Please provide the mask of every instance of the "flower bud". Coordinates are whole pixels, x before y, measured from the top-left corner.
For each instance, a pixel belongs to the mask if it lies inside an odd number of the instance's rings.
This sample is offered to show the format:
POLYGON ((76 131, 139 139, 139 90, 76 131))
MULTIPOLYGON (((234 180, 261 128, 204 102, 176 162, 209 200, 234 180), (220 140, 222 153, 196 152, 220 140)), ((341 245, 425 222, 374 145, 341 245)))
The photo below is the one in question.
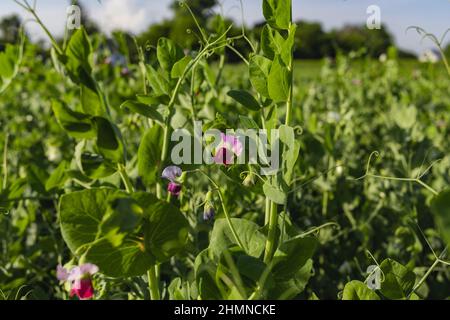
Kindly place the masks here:
POLYGON ((213 219, 214 219, 215 214, 215 210, 213 206, 213 195, 211 191, 210 191, 206 194, 205 201, 204 210, 203 214, 203 218, 205 221, 209 221, 213 219))
POLYGON ((250 187, 255 185, 255 179, 254 174, 250 173, 249 173, 243 181, 242 184, 246 187, 250 187))

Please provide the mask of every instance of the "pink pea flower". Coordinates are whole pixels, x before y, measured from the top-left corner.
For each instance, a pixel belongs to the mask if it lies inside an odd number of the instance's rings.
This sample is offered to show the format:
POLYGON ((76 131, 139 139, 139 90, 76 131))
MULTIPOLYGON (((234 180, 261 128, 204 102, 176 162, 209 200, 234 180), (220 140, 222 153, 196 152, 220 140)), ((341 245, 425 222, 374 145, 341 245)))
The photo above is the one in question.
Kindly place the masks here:
POLYGON ((76 266, 68 270, 60 265, 57 266, 57 279, 63 282, 68 282, 71 284, 70 297, 72 297, 75 295, 81 300, 86 300, 91 299, 94 295, 94 289, 92 281, 92 275, 98 272, 99 268, 95 265, 90 263, 86 263, 79 266, 76 266))
POLYGON ((181 183, 180 185, 177 180, 181 177, 182 173, 182 169, 176 166, 169 166, 164 169, 162 173, 162 178, 164 178, 170 181, 168 185, 168 192, 174 196, 177 197, 179 196, 182 189, 181 183))
POLYGON ((235 156, 239 156, 242 154, 243 148, 242 144, 237 137, 230 135, 226 135, 223 133, 221 133, 221 141, 215 152, 214 161, 217 164, 229 165, 232 164, 235 156))

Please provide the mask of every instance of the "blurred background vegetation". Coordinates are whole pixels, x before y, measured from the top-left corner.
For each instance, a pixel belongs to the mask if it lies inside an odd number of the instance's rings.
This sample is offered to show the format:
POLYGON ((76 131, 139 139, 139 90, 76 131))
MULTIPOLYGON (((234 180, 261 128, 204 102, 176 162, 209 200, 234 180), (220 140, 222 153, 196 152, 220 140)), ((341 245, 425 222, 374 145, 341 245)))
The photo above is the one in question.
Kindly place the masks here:
MULTIPOLYGON (((341 28, 325 31, 321 23, 306 21, 295 21, 298 26, 296 37, 297 46, 294 53, 296 59, 320 59, 326 57, 336 57, 338 53, 345 54, 365 48, 366 54, 377 59, 381 54, 386 53, 388 48, 396 45, 394 39, 387 26, 383 25, 380 30, 370 30, 364 25, 346 25, 341 28)), ((161 37, 167 37, 172 39, 184 48, 195 48, 198 42, 195 23, 188 11, 179 5, 175 0, 171 6, 173 17, 151 25, 142 33, 135 35, 141 45, 156 46, 157 40, 161 37)), ((218 0, 190 0, 189 5, 193 13, 197 18, 200 25, 212 30, 216 29, 214 25, 217 20, 217 14, 212 9, 218 5, 218 0)), ((22 21, 17 15, 3 17, 0 21, 0 51, 5 43, 17 42, 22 21)), ((86 13, 87 11, 82 8, 82 24, 90 34, 99 32, 100 28, 86 13)), ((251 38, 259 39, 264 22, 262 22, 250 27, 246 26, 246 32, 251 38)), ((237 41, 233 46, 245 56, 250 52, 244 41, 237 41)), ((399 58, 416 58, 415 53, 398 49, 399 58)), ((227 62, 238 62, 239 58, 229 49, 227 53, 227 62)), ((234 22, 231 34, 241 34, 242 28, 234 22)), ((446 54, 450 56, 450 44, 445 47, 446 54)), ((231 25, 232 21, 228 19, 227 23, 231 25)), ((113 35, 119 33, 113 31, 113 35)))

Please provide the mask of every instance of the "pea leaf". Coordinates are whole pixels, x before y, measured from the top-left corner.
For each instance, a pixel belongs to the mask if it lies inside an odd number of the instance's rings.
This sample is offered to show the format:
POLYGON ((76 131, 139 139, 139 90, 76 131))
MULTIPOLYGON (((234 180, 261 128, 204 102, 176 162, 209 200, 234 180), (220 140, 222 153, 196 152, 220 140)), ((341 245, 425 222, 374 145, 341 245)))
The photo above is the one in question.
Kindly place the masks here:
POLYGON ((112 175, 117 172, 117 166, 115 166, 113 162, 101 156, 101 155, 84 152, 80 154, 79 162, 80 168, 83 174, 92 179, 99 179, 107 177, 112 175))
POLYGON ((68 43, 65 55, 62 59, 67 69, 72 80, 77 83, 80 83, 83 77, 92 73, 92 69, 90 59, 92 51, 92 47, 88 36, 85 29, 83 27, 75 31, 68 43))
POLYGON ((232 90, 227 93, 227 94, 236 101, 238 102, 245 107, 250 110, 257 111, 259 111, 261 107, 257 100, 248 92, 244 90, 232 90))
POLYGON ((395 261, 391 259, 386 259, 381 263, 380 268, 384 276, 384 281, 381 282, 381 287, 380 292, 386 297, 390 299, 405 299, 411 292, 415 283, 416 275, 406 267, 395 261))
POLYGON ((269 293, 269 298, 271 299, 286 300, 295 298, 299 294, 304 291, 307 285, 309 280, 313 274, 312 270, 313 266, 313 262, 310 258, 291 278, 275 279, 275 285, 273 289, 269 293))
POLYGON ((169 103, 170 97, 166 95, 159 95, 161 96, 153 95, 139 95, 139 93, 136 97, 138 101, 138 102, 151 106, 168 105, 169 103))
POLYGON ((94 116, 101 116, 105 114, 105 111, 100 97, 97 91, 93 90, 92 86, 87 86, 83 84, 81 86, 81 102, 84 113, 94 116))
POLYGON ((145 185, 149 186, 153 185, 158 177, 158 173, 160 172, 160 161, 162 149, 163 140, 162 139, 163 131, 161 127, 156 125, 149 129, 148 129, 141 141, 138 152, 138 170, 139 174, 142 178, 145 185))
POLYGON ((138 193, 133 196, 144 210, 144 217, 146 222, 143 227, 144 231, 144 240, 146 251, 151 254, 154 263, 162 263, 168 260, 182 250, 187 245, 189 224, 185 217, 177 207, 165 201, 158 200, 155 196, 150 196, 146 193, 138 193))
POLYGON ((63 195, 60 200, 59 209, 59 217, 62 235, 68 247, 73 253, 77 253, 79 248, 96 240, 99 226, 107 210, 108 206, 107 197, 118 192, 111 189, 90 189, 63 195))
POLYGON ((62 161, 49 177, 45 184, 45 189, 48 191, 59 188, 66 182, 69 177, 66 174, 66 170, 68 169, 69 165, 66 161, 62 161))
POLYGON ((272 27, 285 30, 289 29, 290 24, 291 20, 291 0, 263 0, 263 14, 267 21, 272 27))
POLYGON ((279 128, 280 135, 280 139, 283 144, 283 158, 284 180, 288 186, 291 182, 294 169, 296 163, 299 156, 300 148, 300 142, 295 140, 295 133, 293 128, 282 124, 279 128))
POLYGON ((276 56, 273 62, 268 79, 268 89, 270 97, 275 103, 285 102, 288 100, 291 82, 289 70, 283 62, 280 56, 276 56))
POLYGON ((163 262, 182 249, 186 242, 188 224, 185 218, 177 208, 167 202, 161 201, 151 194, 141 192, 130 195, 135 200, 130 199, 129 195, 122 191, 110 189, 90 189, 71 193, 61 197, 59 208, 59 217, 63 237, 70 250, 76 255, 86 254, 87 261, 97 264, 103 274, 113 277, 127 277, 143 275, 153 264, 163 262), (139 241, 139 237, 129 235, 137 231, 143 218, 143 241, 139 241), (123 239, 116 240, 119 233, 124 233, 123 239), (115 229, 118 233, 110 233, 115 229))
POLYGON ((366 284, 360 281, 354 280, 349 282, 345 285, 343 292, 343 296, 342 299, 345 300, 380 300, 380 297, 373 291, 369 288, 368 288, 366 284))
POLYGON ((159 39, 157 47, 157 57, 161 67, 164 71, 165 70, 169 75, 176 62, 180 61, 184 56, 182 48, 180 47, 171 40, 163 37, 159 39))
POLYGON ((265 56, 271 60, 275 60, 274 59, 276 55, 281 55, 282 49, 283 44, 285 40, 279 33, 268 25, 265 25, 262 30, 261 35, 261 47, 263 51, 265 56))
MULTIPOLYGON (((245 251, 249 256, 258 257, 262 254, 265 244, 265 237, 259 230, 259 226, 253 222, 243 219, 232 218, 231 222, 236 231, 241 241, 245 251)), ((226 219, 216 219, 210 240, 209 249, 215 258, 220 258, 222 251, 232 246, 237 246, 238 244, 230 229, 226 219)))
POLYGON ((251 56, 249 68, 250 80, 252 85, 257 92, 263 96, 267 98, 269 97, 268 86, 268 79, 272 63, 272 61, 262 56, 258 55, 251 56))
POLYGON ((306 264, 308 260, 312 258, 318 244, 317 240, 311 236, 307 238, 301 238, 293 240, 289 240, 281 244, 275 253, 273 259, 273 266, 272 271, 275 278, 280 280, 282 279, 287 280, 292 277, 306 264))
POLYGON ((100 225, 100 232, 105 235, 105 236, 114 247, 120 246, 127 234, 133 232, 135 228, 139 225, 143 217, 143 210, 135 200, 127 195, 121 194, 110 197, 107 210, 100 225))
POLYGON ((135 101, 131 100, 127 100, 119 107, 122 108, 126 108, 134 112, 151 119, 159 122, 163 124, 164 120, 162 116, 155 108, 140 102, 135 101))
POLYGON ((66 104, 61 101, 57 100, 52 100, 52 108, 56 118, 58 122, 65 131, 71 136, 75 138, 84 139, 90 139, 95 137, 96 131, 90 116, 77 112, 71 110, 66 104))
POLYGON ((123 143, 121 134, 119 130, 116 125, 115 125, 105 118, 101 117, 95 117, 94 122, 96 123, 97 133, 97 140, 96 144, 100 154, 105 158, 110 160, 115 163, 125 163, 125 149, 123 143))
POLYGON ((268 181, 266 181, 263 186, 263 191, 266 197, 267 197, 272 201, 280 205, 284 205, 286 200, 286 194, 281 188, 281 187, 268 181))
POLYGON ((172 69, 171 72, 171 77, 174 78, 180 78, 190 62, 191 62, 192 58, 190 56, 186 56, 174 64, 172 69))
POLYGON ((19 66, 21 62, 23 57, 24 41, 24 36, 22 33, 21 38, 21 42, 19 46, 15 46, 7 43, 5 50, 2 52, 0 52, 0 94, 6 90, 12 81, 12 80, 17 74, 19 70, 19 66))
POLYGON ((150 86, 153 90, 154 95, 159 96, 165 95, 169 95, 169 83, 165 76, 156 70, 150 65, 146 65, 146 69, 147 79, 150 85, 150 86))

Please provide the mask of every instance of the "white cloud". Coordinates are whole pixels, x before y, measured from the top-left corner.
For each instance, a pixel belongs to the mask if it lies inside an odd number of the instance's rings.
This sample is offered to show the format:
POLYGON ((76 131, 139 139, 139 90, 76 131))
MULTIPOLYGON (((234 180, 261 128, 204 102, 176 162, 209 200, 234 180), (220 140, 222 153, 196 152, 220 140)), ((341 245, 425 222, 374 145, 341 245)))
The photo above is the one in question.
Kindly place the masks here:
POLYGON ((101 5, 95 6, 91 12, 91 18, 98 22, 103 31, 110 32, 116 29, 124 30, 136 33, 143 31, 152 23, 160 20, 164 17, 168 17, 170 12, 165 7, 160 4, 156 4, 152 6, 148 5, 144 5, 138 0, 103 0, 101 5))

